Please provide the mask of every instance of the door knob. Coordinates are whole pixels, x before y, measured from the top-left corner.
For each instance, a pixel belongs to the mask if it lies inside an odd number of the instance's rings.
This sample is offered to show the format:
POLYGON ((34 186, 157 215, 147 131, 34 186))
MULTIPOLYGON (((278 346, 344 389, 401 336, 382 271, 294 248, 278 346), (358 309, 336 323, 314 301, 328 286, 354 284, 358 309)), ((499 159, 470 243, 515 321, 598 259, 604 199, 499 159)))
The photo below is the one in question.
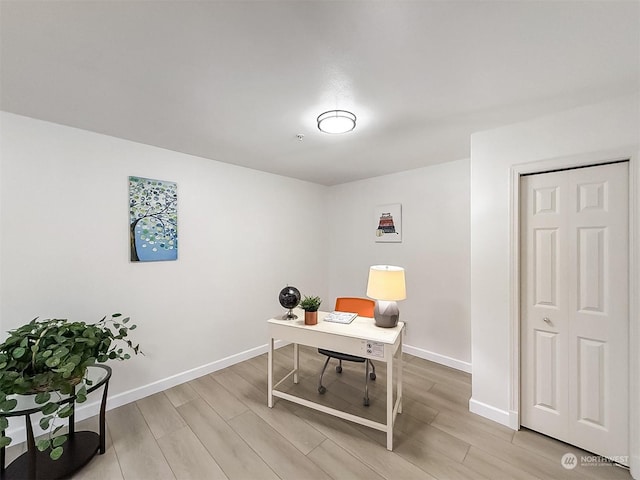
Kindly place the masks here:
POLYGON ((548 317, 544 317, 543 320, 546 323, 550 325, 552 323, 550 319, 548 317))

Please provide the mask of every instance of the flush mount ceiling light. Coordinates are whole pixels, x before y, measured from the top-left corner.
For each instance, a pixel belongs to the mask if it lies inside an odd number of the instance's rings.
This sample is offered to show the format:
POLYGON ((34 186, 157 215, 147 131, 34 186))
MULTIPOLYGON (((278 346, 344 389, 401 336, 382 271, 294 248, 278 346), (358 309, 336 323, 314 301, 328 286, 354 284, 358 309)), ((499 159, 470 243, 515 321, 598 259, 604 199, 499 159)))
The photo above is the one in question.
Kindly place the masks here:
POLYGON ((356 116, 350 112, 342 110, 331 110, 321 114, 317 118, 317 123, 319 130, 326 133, 337 134, 346 133, 354 129, 356 124, 356 116))

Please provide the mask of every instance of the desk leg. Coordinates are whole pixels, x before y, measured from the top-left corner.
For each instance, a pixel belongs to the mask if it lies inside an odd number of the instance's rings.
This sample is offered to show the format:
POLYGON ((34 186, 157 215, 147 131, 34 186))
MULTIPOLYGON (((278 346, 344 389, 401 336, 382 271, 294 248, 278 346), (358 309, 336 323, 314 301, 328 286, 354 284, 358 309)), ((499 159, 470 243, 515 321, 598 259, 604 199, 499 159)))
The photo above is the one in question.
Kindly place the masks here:
POLYGON ((294 384, 298 384, 299 359, 299 346, 296 342, 294 345, 294 377, 293 375, 294 384))
POLYGON ((402 389, 403 375, 403 358, 402 341, 402 337, 401 337, 399 346, 398 350, 397 371, 397 396, 399 404, 398 413, 402 413, 403 395, 402 389))
POLYGON ((393 411, 394 407, 393 400, 393 375, 394 359, 392 354, 390 360, 387 364, 387 399, 386 403, 387 409, 387 419, 386 423, 387 427, 387 450, 392 451, 393 447, 393 411))
POLYGON ((273 407, 273 366, 274 344, 274 340, 272 337, 269 339, 268 360, 268 407, 271 408, 273 407))

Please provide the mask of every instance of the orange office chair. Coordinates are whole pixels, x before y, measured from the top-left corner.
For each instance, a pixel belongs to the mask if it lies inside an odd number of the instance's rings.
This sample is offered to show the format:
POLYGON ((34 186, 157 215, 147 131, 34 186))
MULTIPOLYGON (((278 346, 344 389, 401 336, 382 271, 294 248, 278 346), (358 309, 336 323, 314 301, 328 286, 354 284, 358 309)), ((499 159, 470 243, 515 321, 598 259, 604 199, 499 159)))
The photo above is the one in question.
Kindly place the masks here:
MULTIPOLYGON (((335 367, 337 373, 342 373, 342 361, 349 361, 361 363, 365 363, 365 393, 363 402, 364 406, 369 406, 368 387, 368 379, 376 380, 375 368, 374 364, 368 359, 361 357, 319 348, 318 352, 323 355, 327 356, 319 379, 318 390, 319 394, 324 394, 327 390, 322 384, 323 375, 331 358, 339 359, 339 365, 335 367), (369 374, 369 365, 373 370, 369 374)), ((343 297, 337 297, 335 307, 336 311, 357 313, 359 316, 370 317, 374 316, 375 301, 365 298, 343 297)))

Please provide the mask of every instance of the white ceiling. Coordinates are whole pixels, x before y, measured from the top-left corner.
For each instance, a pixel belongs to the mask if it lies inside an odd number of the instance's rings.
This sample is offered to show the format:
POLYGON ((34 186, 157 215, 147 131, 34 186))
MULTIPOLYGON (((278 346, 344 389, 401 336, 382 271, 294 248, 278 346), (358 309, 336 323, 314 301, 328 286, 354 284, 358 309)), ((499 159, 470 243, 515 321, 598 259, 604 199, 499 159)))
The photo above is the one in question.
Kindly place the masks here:
POLYGON ((640 54, 640 3, 636 1, 411 1, 198 1, 1 1, 0 106, 3 110, 225 162, 330 185, 470 157, 470 133, 547 113, 638 91, 640 54), (344 135, 326 135, 316 129, 316 115, 333 108, 352 110, 359 117, 355 131, 344 135))

